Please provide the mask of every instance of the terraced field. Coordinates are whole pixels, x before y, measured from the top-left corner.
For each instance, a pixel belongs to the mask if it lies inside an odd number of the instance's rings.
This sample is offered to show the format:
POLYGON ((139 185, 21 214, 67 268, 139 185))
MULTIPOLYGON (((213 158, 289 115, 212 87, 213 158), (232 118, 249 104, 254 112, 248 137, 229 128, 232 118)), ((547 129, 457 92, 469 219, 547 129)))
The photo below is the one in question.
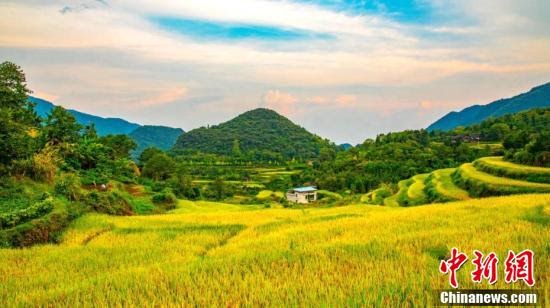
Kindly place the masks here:
POLYGON ((469 193, 465 190, 457 186, 453 181, 451 175, 457 170, 453 168, 447 169, 442 169, 432 172, 431 176, 434 177, 429 180, 427 185, 428 189, 433 189, 433 192, 428 191, 428 195, 435 196, 430 200, 435 201, 445 201, 466 200, 470 198, 469 193))
MULTIPOLYGON (((455 169, 441 169, 428 174, 417 175, 407 180, 401 181, 399 185, 399 191, 383 200, 384 205, 399 206, 416 205, 437 202, 444 202, 468 199, 472 197, 482 197, 531 193, 545 193, 550 192, 550 168, 525 166, 504 161, 501 157, 488 157, 479 159, 472 163, 465 164, 455 169)), ((375 203, 371 193, 363 198, 368 203, 375 203)))
MULTIPOLYGON (((293 209, 265 209, 257 206, 202 202, 180 201, 177 209, 166 214, 128 217, 88 214, 74 221, 62 237, 59 245, 48 244, 22 249, 0 249, 0 307, 107 306, 300 306, 361 306, 424 307, 434 305, 433 290, 449 288, 448 277, 438 271, 440 259, 446 257, 453 246, 471 256, 474 249, 485 252, 493 251, 502 259, 509 250, 520 251, 530 247, 535 253, 535 280, 537 286, 547 286, 550 278, 546 269, 550 268, 549 241, 550 194, 530 194, 454 202, 441 206, 421 206, 412 208, 353 205, 329 208, 293 209)), ((506 284, 501 276, 494 286, 472 283, 470 277, 473 265, 468 261, 458 273, 458 281, 461 288, 469 289, 506 288, 525 288, 524 283, 506 284)))

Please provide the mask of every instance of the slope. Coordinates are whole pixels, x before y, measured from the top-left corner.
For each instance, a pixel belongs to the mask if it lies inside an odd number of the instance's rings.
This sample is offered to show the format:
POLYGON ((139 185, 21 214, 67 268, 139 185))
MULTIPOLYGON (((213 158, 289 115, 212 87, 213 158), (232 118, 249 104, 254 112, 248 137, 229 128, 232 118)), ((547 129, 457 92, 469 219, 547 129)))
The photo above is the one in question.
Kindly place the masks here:
POLYGON ((458 126, 467 126, 478 123, 490 117, 496 117, 508 114, 535 108, 542 108, 550 106, 550 82, 533 88, 529 92, 518 95, 511 98, 501 99, 485 105, 476 105, 466 108, 459 112, 454 111, 449 113, 429 126, 427 130, 431 131, 436 130, 450 130, 458 126))
POLYGON ((266 160, 310 159, 318 156, 321 146, 331 146, 328 141, 310 133, 303 128, 293 123, 288 119, 271 110, 260 108, 246 112, 227 122, 207 128, 203 127, 189 131, 179 137, 174 147, 175 151, 193 151, 224 155, 244 155, 251 159, 266 160))
POLYGON ((175 143, 177 139, 180 135, 184 133, 183 129, 163 126, 144 125, 135 129, 135 130, 128 134, 137 144, 135 152, 140 153, 145 149, 152 146, 156 147, 162 150, 167 150, 171 148, 175 143))
MULTIPOLYGON (((75 110, 68 110, 76 119, 82 125, 94 124, 98 135, 102 136, 110 134, 128 134, 140 126, 139 124, 129 122, 119 118, 105 118, 80 112, 75 110)), ((36 104, 35 109, 37 113, 40 117, 46 117, 55 106, 54 104, 42 99, 30 96, 29 100, 36 104)))

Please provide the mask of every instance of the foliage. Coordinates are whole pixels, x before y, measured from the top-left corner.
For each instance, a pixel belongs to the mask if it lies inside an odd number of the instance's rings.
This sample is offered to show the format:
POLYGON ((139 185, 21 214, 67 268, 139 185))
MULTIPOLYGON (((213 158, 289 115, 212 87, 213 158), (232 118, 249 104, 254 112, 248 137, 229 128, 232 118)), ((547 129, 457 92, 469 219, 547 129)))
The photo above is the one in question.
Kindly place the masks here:
POLYGON ((144 162, 143 173, 142 171, 143 176, 150 178, 156 181, 163 181, 169 179, 172 175, 176 168, 176 163, 171 157, 164 153, 157 153, 151 157, 151 158, 144 162))
POLYGON ((169 189, 165 189, 161 192, 155 193, 152 198, 153 203, 158 204, 162 204, 165 208, 170 209, 176 208, 175 207, 177 203, 177 199, 173 192, 169 189))
POLYGON ((49 212, 53 209, 53 198, 46 198, 45 200, 39 201, 28 207, 23 208, 10 212, 4 213, 0 213, 0 229, 5 229, 9 228, 14 227, 19 224, 27 221, 44 215, 49 212))
POLYGON ((129 201, 120 193, 115 191, 99 192, 94 191, 88 194, 84 202, 88 205, 94 210, 98 212, 103 213, 114 215, 132 215, 133 213, 132 208, 129 201))
POLYGON ((78 124, 74 116, 62 107, 56 106, 47 117, 44 121, 44 125, 41 136, 44 144, 49 143, 55 145, 62 143, 74 144, 78 142, 80 137, 80 132, 83 128, 82 125, 78 124))
POLYGON ((54 187, 54 191, 57 195, 62 196, 66 198, 71 201, 76 201, 80 200, 83 194, 80 187, 80 181, 79 177, 74 174, 63 174, 56 179, 54 187))
POLYGON ((147 148, 151 147, 155 147, 162 150, 167 150, 171 149, 174 145, 177 139, 184 131, 179 128, 174 128, 163 126, 159 126, 145 125, 139 127, 130 133, 129 137, 133 139, 137 145, 137 146, 134 152, 135 154, 139 155, 147 148))
POLYGON ((9 173, 13 160, 24 160, 29 158, 33 153, 36 145, 35 132, 39 123, 38 118, 33 109, 33 105, 27 101, 27 96, 30 92, 26 85, 26 78, 21 68, 13 63, 9 62, 4 62, 0 64, 0 164, 0 175, 9 173))
POLYGON ((195 152, 199 152, 231 156, 241 160, 259 162, 275 161, 282 162, 295 159, 303 161, 316 158, 323 147, 334 147, 328 142, 308 132, 303 128, 296 125, 286 118, 271 110, 259 108, 245 113, 227 122, 207 128, 204 127, 187 132, 179 137, 174 147, 176 153, 189 155, 195 152))

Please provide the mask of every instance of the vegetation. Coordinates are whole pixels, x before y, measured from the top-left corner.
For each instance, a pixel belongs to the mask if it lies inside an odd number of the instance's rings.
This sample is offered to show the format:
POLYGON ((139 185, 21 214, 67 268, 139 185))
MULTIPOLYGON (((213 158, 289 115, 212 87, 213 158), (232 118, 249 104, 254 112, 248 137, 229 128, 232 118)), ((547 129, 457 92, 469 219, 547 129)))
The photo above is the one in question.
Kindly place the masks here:
POLYGON ((451 130, 461 126, 468 126, 477 124, 491 117, 496 118, 507 114, 511 114, 535 108, 546 108, 550 107, 550 82, 542 85, 535 87, 528 92, 516 96, 511 98, 498 100, 486 105, 476 105, 466 108, 459 112, 451 112, 429 126, 427 130, 451 130))
POLYGON ((336 148, 332 144, 308 132, 303 128, 296 125, 286 118, 271 110, 259 108, 245 113, 227 122, 207 128, 204 127, 187 132, 179 137, 174 148, 175 152, 181 154, 187 154, 196 152, 232 156, 237 160, 245 161, 264 162, 274 161, 279 162, 284 162, 292 160, 306 161, 318 157, 322 148, 336 148))
POLYGON ((129 132, 129 137, 134 140, 137 145, 135 152, 138 155, 142 153, 145 149, 151 147, 155 147, 162 150, 167 150, 171 149, 174 145, 177 139, 184 131, 179 128, 174 128, 163 126, 159 126, 145 125, 137 128, 130 133, 129 132))
POLYGON ((443 202, 459 200, 465 200, 469 199, 469 193, 459 187, 453 182, 452 175, 456 169, 452 168, 447 169, 442 169, 434 171, 430 175, 426 180, 425 188, 425 192, 431 202, 443 202))
MULTIPOLYGON (((119 217, 96 214, 88 214, 76 220, 62 237, 59 245, 44 245, 22 250, 0 249, 0 296, 6 306, 72 306, 84 303, 96 306, 139 305, 154 303, 164 306, 182 305, 203 306, 314 306, 321 302, 327 305, 383 306, 389 303, 396 306, 429 306, 433 304, 435 293, 425 291, 448 288, 448 278, 437 271, 440 260, 446 257, 453 245, 470 255, 474 249, 485 252, 494 251, 501 259, 509 250, 520 251, 527 247, 536 252, 536 285, 548 285, 548 276, 540 271, 550 266, 547 245, 550 240, 548 229, 548 195, 519 195, 411 208, 395 208, 354 205, 341 207, 302 210, 268 209, 246 205, 233 205, 221 203, 181 201, 178 209, 168 214, 142 217, 119 217)), ((460 287, 466 289, 487 289, 488 283, 474 284, 469 277, 474 266, 469 262, 457 273, 460 287)), ((506 284, 500 276, 494 288, 522 288, 523 284, 506 284)))

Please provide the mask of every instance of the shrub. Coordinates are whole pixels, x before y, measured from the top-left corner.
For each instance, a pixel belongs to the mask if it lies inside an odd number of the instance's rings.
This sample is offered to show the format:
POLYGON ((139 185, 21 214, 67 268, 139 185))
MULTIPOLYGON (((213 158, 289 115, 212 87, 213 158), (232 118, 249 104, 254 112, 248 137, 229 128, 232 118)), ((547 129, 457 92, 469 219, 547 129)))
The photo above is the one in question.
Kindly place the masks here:
POLYGON ((49 212, 53 209, 53 201, 51 197, 46 199, 38 202, 28 207, 21 209, 16 210, 8 213, 0 213, 0 229, 4 229, 14 227, 19 224, 44 215, 49 212))
POLYGON ((43 216, 18 225, 10 229, 0 230, 0 247, 23 247, 30 246, 34 244, 56 241, 61 232, 69 223, 72 217, 64 203, 50 199, 49 199, 53 208, 50 213, 43 216))
POLYGON ((69 174, 64 174, 57 178, 54 186, 54 190, 57 195, 63 196, 72 201, 77 201, 81 199, 82 193, 80 187, 80 178, 74 174, 68 173, 69 174))
POLYGON ((91 207, 94 210, 98 212, 103 213, 114 215, 132 215, 133 213, 132 208, 129 202, 120 194, 115 191, 111 192, 97 192, 93 191, 86 198, 85 203, 91 207))
POLYGON ((153 203, 162 205, 168 208, 169 209, 174 209, 177 202, 177 199, 173 192, 169 189, 165 189, 161 192, 157 193, 153 195, 152 199, 153 203))

